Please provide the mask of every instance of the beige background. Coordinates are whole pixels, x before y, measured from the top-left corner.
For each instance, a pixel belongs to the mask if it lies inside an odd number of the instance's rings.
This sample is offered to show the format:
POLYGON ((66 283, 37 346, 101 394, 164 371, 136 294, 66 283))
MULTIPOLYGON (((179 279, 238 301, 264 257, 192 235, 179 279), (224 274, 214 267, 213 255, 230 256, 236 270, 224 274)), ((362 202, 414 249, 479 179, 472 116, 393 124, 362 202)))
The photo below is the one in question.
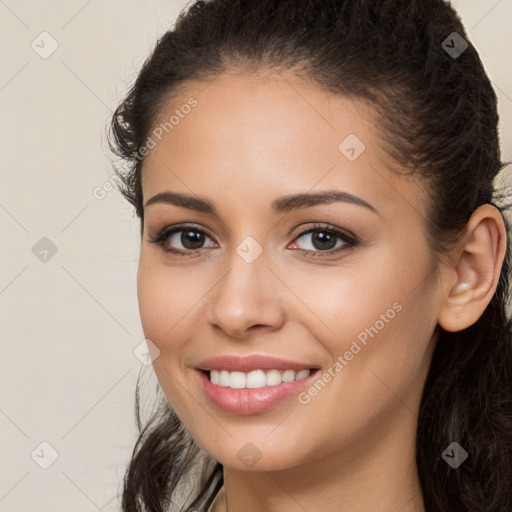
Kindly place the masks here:
MULTIPOLYGON (((112 172, 104 136, 104 126, 158 37, 171 25, 185 1, 122 1, 76 0, 70 1, 0 0, 1 59, 0 82, 2 186, 0 190, 0 220, 3 254, 0 272, 0 303, 2 324, 0 414, 0 512, 120 511, 117 493, 135 440, 134 393, 138 371, 144 367, 132 352, 143 340, 138 313, 135 282, 139 240, 137 219, 117 191, 108 192, 102 200, 94 198, 93 190, 104 185, 112 172), (39 242, 39 251, 48 250, 46 236, 57 249, 55 256, 49 251, 44 263, 31 250, 39 242), (58 44, 56 51, 45 59, 39 55, 52 49, 51 44, 58 44), (52 463, 52 446, 59 456, 46 470, 39 466, 52 463)), ((512 160, 512 78, 510 65, 512 4, 509 0, 459 0, 451 3, 458 9, 496 87, 499 102, 504 159, 512 160)))

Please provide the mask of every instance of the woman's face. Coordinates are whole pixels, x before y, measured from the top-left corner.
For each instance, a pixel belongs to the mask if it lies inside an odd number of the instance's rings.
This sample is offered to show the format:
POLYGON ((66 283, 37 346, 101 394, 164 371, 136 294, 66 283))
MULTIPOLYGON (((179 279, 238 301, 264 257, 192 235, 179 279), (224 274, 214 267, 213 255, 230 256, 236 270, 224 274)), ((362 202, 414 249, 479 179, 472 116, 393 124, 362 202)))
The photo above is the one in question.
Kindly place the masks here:
MULTIPOLYGON (((265 77, 226 74, 208 83, 191 83, 181 95, 172 100, 157 121, 143 169, 144 223, 138 275, 138 295, 144 335, 161 350, 153 365, 164 393, 196 443, 227 467, 268 471, 298 466, 320 457, 370 446, 389 432, 413 437, 417 420, 416 413, 434 345, 434 335, 441 295, 425 233, 426 204, 417 182, 393 173, 366 105, 329 94, 290 75, 269 74, 265 77), (251 373, 251 389, 238 389, 240 374, 222 374, 234 388, 208 383, 204 367, 228 368, 225 362, 210 366, 203 361, 218 356, 280 358, 318 371, 302 382, 262 386, 262 372, 251 373), (162 193, 182 194, 192 201, 207 201, 215 212, 150 199, 162 193), (181 226, 185 231, 168 232, 161 244, 151 242, 163 229, 181 226), (337 191, 340 196, 321 201, 313 196, 337 191), (296 195, 312 196, 310 200, 287 200, 296 195), (165 248, 182 251, 182 255, 166 252, 165 248)), ((265 371, 280 366, 268 361, 265 371)))

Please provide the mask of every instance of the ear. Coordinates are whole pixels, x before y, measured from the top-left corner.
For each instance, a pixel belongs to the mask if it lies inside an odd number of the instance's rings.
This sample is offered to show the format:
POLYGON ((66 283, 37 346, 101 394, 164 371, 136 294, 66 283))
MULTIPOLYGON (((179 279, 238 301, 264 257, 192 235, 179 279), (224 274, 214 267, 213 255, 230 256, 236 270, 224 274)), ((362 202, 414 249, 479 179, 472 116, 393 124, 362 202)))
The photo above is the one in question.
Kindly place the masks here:
POLYGON ((474 211, 468 222, 467 231, 463 239, 453 253, 449 275, 446 279, 446 288, 439 312, 438 322, 443 329, 450 332, 460 331, 474 324, 481 316, 494 295, 498 282, 506 250, 507 236, 505 224, 500 211, 495 207, 489 204, 484 204, 474 211))

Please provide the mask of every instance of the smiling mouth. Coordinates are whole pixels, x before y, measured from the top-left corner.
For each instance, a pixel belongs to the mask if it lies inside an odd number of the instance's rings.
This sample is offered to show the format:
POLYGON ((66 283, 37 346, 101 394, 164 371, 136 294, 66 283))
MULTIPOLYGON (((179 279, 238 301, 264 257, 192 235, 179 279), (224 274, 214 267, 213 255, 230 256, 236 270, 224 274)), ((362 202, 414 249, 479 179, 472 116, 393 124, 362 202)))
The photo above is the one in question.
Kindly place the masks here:
POLYGON ((234 389, 255 389, 276 386, 281 384, 305 379, 319 370, 318 368, 311 368, 311 369, 296 371, 289 369, 285 370, 271 369, 264 370, 260 369, 247 372, 220 370, 198 370, 206 375, 209 381, 213 384, 223 387, 234 389))

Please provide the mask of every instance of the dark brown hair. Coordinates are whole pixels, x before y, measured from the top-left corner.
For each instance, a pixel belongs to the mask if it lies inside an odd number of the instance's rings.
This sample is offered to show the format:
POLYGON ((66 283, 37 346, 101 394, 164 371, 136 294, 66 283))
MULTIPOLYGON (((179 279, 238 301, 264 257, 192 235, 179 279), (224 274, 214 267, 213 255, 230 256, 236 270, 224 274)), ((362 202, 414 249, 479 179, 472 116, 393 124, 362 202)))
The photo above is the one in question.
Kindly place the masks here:
MULTIPOLYGON (((429 201, 426 229, 433 254, 441 255, 461 239, 471 214, 482 204, 491 203, 504 213, 506 195, 494 189, 495 179, 501 169, 496 95, 479 57, 454 9, 444 0, 198 0, 182 12, 173 28, 161 37, 130 90, 113 115, 111 144, 114 152, 129 163, 128 171, 117 171, 121 192, 134 206, 143 228, 141 173, 144 160, 140 153, 163 107, 189 80, 207 80, 234 69, 250 73, 256 70, 292 70, 300 77, 332 93, 366 101, 376 113, 381 136, 394 160, 428 185, 429 201)), ((421 400, 417 432, 416 459, 427 512, 512 512, 512 323, 509 316, 510 225, 503 215, 507 229, 507 249, 496 292, 478 322, 459 332, 447 332, 438 325, 439 337, 421 400), (464 463, 453 470, 440 455, 455 440, 470 454, 464 463)), ((140 435, 124 479, 123 512, 162 511, 175 502, 176 491, 202 453, 164 398, 145 426, 139 419, 139 384, 137 388, 137 418, 140 435)), ((205 512, 222 483, 222 465, 216 461, 203 486, 197 479, 191 508, 205 512)))

